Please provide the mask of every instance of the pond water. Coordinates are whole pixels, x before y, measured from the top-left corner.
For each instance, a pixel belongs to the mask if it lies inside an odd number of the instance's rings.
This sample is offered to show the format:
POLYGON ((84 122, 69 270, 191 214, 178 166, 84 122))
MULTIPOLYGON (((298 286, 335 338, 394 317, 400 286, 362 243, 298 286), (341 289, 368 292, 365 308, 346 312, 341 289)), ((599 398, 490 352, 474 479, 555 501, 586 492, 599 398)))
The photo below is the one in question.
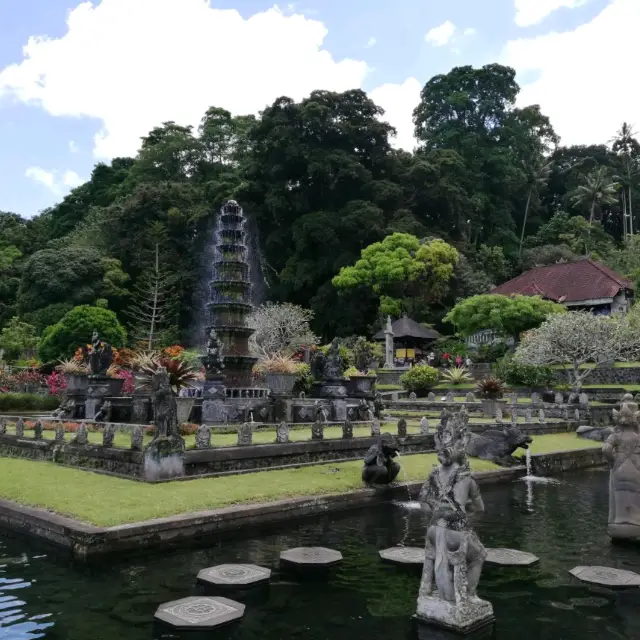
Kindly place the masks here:
MULTIPOLYGON (((274 569, 269 589, 246 597, 247 610, 242 622, 203 637, 225 640, 389 640, 417 638, 413 621, 420 574, 380 562, 377 551, 400 543, 415 546, 423 545, 425 527, 422 512, 394 504, 366 509, 292 522, 279 529, 262 530, 213 543, 210 547, 116 558, 88 565, 76 563, 44 546, 0 534, 0 639, 141 640, 181 637, 155 627, 152 614, 160 603, 198 593, 194 576, 204 567, 227 562, 250 562, 274 569), (342 551, 344 562, 321 579, 299 579, 277 569, 280 550, 301 545, 323 545, 342 551)), ((640 639, 640 595, 635 592, 618 593, 581 584, 567 570, 582 564, 600 564, 640 572, 640 548, 613 546, 606 535, 607 472, 598 470, 564 476, 560 484, 539 484, 528 488, 524 482, 482 488, 487 512, 477 521, 477 530, 485 546, 517 548, 540 556, 540 564, 529 569, 484 567, 479 594, 492 602, 496 613, 495 639, 504 640, 640 639)), ((424 638, 443 637, 429 632, 424 638)))

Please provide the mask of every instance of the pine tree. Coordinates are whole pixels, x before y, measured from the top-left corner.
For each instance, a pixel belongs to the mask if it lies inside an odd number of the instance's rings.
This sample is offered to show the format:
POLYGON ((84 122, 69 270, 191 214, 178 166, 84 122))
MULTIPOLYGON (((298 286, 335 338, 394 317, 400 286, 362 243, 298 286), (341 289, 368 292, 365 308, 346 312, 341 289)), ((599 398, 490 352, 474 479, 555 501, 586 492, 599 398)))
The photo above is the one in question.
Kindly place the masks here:
POLYGON ((176 316, 177 300, 173 278, 168 274, 163 265, 162 256, 162 248, 165 238, 164 227, 158 223, 154 223, 150 230, 151 249, 147 265, 137 280, 133 290, 133 301, 127 313, 129 318, 130 334, 134 342, 143 343, 149 350, 167 345, 175 339, 177 332, 176 316))

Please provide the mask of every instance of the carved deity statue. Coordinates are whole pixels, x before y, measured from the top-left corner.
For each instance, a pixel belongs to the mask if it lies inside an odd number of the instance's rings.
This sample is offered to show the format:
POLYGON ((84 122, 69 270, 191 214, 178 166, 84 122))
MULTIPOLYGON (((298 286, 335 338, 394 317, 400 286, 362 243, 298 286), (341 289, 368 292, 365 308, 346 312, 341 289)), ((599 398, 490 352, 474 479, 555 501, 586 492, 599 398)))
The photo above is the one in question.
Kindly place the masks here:
POLYGON ((462 629, 478 622, 492 619, 493 615, 491 604, 478 598, 476 592, 486 554, 486 550, 473 530, 469 520, 469 513, 485 511, 478 486, 471 474, 465 453, 469 437, 468 414, 464 410, 456 414, 444 416, 435 435, 435 440, 439 465, 431 473, 421 489, 419 499, 430 518, 426 539, 424 565, 419 594, 417 616, 437 624, 462 629), (434 582, 438 595, 433 594, 434 582))
POLYGON ((153 374, 152 383, 152 392, 155 428, 154 439, 170 437, 180 437, 177 415, 177 404, 171 387, 169 375, 164 367, 160 367, 157 372, 153 374))
POLYGON ((104 376, 113 362, 114 357, 111 345, 107 342, 101 341, 98 332, 94 330, 92 335, 91 344, 91 352, 85 346, 84 353, 85 358, 88 362, 90 374, 96 376, 100 375, 104 376))
POLYGON ((384 433, 380 438, 378 443, 370 447, 365 456, 362 477, 363 482, 370 484, 388 484, 394 481, 398 474, 401 468, 400 464, 394 460, 397 457, 399 448, 395 440, 392 435, 388 433, 384 433))
POLYGON ((224 369, 222 345, 218 339, 215 330, 211 329, 208 340, 206 350, 206 354, 200 359, 205 369, 207 379, 211 379, 220 375, 224 369))
POLYGON ((612 538, 640 541, 640 435, 638 427, 640 416, 638 405, 630 394, 625 394, 620 411, 612 410, 617 429, 608 437, 603 446, 603 453, 610 467, 610 482, 608 532, 612 538))

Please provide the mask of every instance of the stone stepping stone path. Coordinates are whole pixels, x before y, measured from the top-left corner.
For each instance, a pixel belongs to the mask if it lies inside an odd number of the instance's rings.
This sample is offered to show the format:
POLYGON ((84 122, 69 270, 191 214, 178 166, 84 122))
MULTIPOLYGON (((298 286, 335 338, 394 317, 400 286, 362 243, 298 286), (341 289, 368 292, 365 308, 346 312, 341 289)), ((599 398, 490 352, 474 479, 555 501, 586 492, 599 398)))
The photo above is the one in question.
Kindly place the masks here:
POLYGON ((224 564, 206 568, 198 572, 197 581, 220 588, 241 588, 254 586, 267 583, 270 579, 272 570, 252 564, 224 564))
POLYGON ((490 565, 503 566, 519 566, 521 567, 530 566, 539 562, 539 558, 532 554, 513 549, 503 548, 488 548, 485 562, 490 565))
POLYGON ((176 629, 185 630, 210 630, 231 623, 243 617, 245 610, 245 605, 235 601, 220 597, 188 597, 182 599, 165 603, 159 606, 155 614, 155 619, 164 623, 176 629))
POLYGON ((338 551, 322 547, 299 547, 282 551, 280 555, 280 560, 283 564, 305 568, 318 568, 332 566, 342 561, 344 556, 338 551))
POLYGON ((382 560, 402 565, 410 565, 421 566, 424 564, 425 556, 425 552, 424 548, 414 547, 402 547, 398 546, 379 551, 379 554, 382 560))
POLYGON ((640 575, 635 572, 608 567, 598 566, 577 566, 569 571, 573 576, 586 583, 593 584, 614 589, 623 589, 640 587, 640 575))

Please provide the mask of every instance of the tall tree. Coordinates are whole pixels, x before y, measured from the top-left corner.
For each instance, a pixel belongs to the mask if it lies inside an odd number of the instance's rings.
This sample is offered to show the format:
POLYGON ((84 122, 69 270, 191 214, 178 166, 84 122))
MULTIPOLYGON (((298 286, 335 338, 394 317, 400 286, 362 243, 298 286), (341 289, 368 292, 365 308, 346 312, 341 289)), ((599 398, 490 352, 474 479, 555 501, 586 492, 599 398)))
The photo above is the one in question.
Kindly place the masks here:
MULTIPOLYGON (((573 203, 579 206, 589 208, 589 235, 591 230, 591 226, 594 222, 596 212, 599 212, 601 217, 602 208, 607 205, 614 204, 617 200, 618 184, 610 178, 608 172, 604 167, 601 167, 586 175, 582 184, 577 187, 572 197, 573 203)), ((584 252, 588 255, 590 249, 589 242, 584 252)))
POLYGON ((146 250, 147 267, 143 270, 134 287, 132 303, 126 313, 130 321, 130 337, 133 343, 143 343, 148 350, 158 347, 166 346, 177 337, 176 307, 178 301, 171 275, 166 268, 162 248, 166 241, 166 231, 162 225, 156 222, 149 229, 148 242, 151 248, 146 250))
POLYGON ((518 255, 521 256, 522 252, 527 220, 533 194, 541 187, 547 184, 552 168, 552 162, 547 162, 540 160, 532 165, 525 165, 525 171, 527 176, 528 190, 520 239, 518 255))
POLYGON ((622 183, 621 196, 622 194, 623 236, 626 237, 634 233, 632 194, 632 187, 638 176, 640 156, 640 145, 630 124, 624 121, 621 127, 613 141, 612 150, 620 157, 622 166, 621 175, 617 177, 622 183))

